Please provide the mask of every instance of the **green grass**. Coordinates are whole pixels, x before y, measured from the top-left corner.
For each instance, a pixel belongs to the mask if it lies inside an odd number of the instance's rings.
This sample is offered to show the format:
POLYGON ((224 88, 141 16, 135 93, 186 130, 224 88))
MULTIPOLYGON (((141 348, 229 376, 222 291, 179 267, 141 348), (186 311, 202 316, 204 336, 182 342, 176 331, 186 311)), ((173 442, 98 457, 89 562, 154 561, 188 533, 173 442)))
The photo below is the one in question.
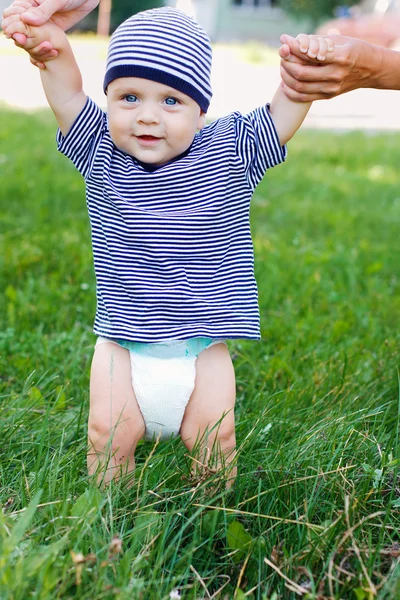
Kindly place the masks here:
POLYGON ((122 482, 101 493, 87 481, 85 462, 89 370, 94 340, 91 329, 95 306, 95 290, 83 182, 70 163, 55 151, 53 118, 47 113, 26 115, 3 110, 0 117, 1 219, 0 244, 1 275, 0 340, 0 504, 0 600, 57 599, 103 600, 168 599, 179 595, 184 599, 218 598, 289 599, 295 598, 392 599, 400 598, 399 517, 400 513, 399 440, 399 313, 400 135, 300 133, 291 144, 287 164, 268 173, 254 196, 252 218, 264 342, 232 342, 238 389, 237 424, 240 474, 232 492, 211 491, 206 482, 196 487, 188 483, 189 463, 179 439, 154 448, 146 442, 138 446, 136 480, 132 489, 122 482))

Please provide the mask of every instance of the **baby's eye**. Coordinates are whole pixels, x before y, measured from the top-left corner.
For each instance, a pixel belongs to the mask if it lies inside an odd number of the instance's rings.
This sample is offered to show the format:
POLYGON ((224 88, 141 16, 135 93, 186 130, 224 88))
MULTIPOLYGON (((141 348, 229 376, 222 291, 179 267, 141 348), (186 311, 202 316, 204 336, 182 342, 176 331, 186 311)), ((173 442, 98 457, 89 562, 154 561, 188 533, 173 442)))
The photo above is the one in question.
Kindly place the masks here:
POLYGON ((168 97, 165 99, 165 103, 169 106, 173 106, 177 104, 178 104, 178 100, 176 98, 172 97, 168 97))
POLYGON ((133 103, 137 101, 138 99, 136 95, 132 94, 128 94, 123 97, 123 99, 127 101, 125 102, 132 103, 133 103))

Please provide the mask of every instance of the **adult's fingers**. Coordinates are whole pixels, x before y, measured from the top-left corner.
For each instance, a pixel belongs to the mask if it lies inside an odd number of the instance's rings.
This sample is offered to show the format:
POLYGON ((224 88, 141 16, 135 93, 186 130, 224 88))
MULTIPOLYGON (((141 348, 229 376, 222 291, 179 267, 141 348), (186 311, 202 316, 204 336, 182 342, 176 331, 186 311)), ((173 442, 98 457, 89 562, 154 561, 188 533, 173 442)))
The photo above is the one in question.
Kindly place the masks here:
POLYGON ((342 92, 341 77, 332 77, 332 72, 329 65, 318 67, 313 66, 293 65, 302 69, 301 74, 294 76, 287 70, 288 63, 281 61, 281 78, 283 82, 286 95, 293 100, 302 102, 333 98, 342 92))
POLYGON ((291 53, 290 48, 287 44, 283 44, 279 49, 279 54, 281 59, 282 59, 286 62, 302 64, 311 64, 311 63, 307 61, 307 57, 302 54, 301 53, 301 58, 300 58, 294 54, 291 53))
POLYGON ((3 14, 3 20, 12 15, 16 13, 20 13, 21 9, 26 10, 32 6, 31 2, 27 0, 14 0, 14 1, 11 5, 4 9, 3 14))
POLYGON ((305 34, 299 34, 296 39, 286 34, 285 34, 280 37, 281 42, 289 47, 292 57, 295 56, 311 64, 317 64, 316 52, 314 51, 318 44, 316 36, 309 36, 305 34), (311 54, 315 54, 315 57, 310 56, 309 47, 311 50, 311 54))
MULTIPOLYGON (((303 59, 304 55, 308 48, 308 42, 307 45, 304 39, 303 41, 303 51, 300 50, 300 45, 299 40, 287 34, 283 34, 280 38, 281 43, 288 46, 290 50, 291 56, 296 56, 303 59)), ((298 38, 303 35, 304 34, 299 34, 298 38)))
POLYGON ((8 30, 8 37, 13 38, 15 34, 22 34, 26 35, 27 33, 27 26, 18 18, 9 25, 8 30))
POLYGON ((65 6, 66 2, 65 0, 44 0, 40 5, 36 7, 32 7, 21 15, 22 20, 26 23, 31 25, 38 26, 43 24, 47 22, 54 13, 57 12, 65 6))
MULTIPOLYGON (((315 78, 315 81, 302 80, 292 76, 285 68, 284 61, 281 61, 281 67, 280 72, 282 80, 286 86, 293 90, 294 95, 311 96, 309 95, 315 96, 317 93, 319 99, 328 97, 321 91, 321 79, 315 78)), ((311 67, 311 69, 316 69, 316 67, 311 67)))
POLYGON ((305 60, 292 59, 289 61, 285 60, 281 60, 281 68, 284 71, 295 80, 301 82, 320 82, 325 79, 326 79, 327 71, 330 71, 329 65, 323 64, 325 65, 311 64, 306 62, 305 60))
POLYGON ((11 37, 8 30, 11 25, 15 22, 20 20, 20 14, 22 14, 25 10, 25 8, 21 6, 15 6, 15 11, 11 14, 4 18, 5 12, 7 11, 4 11, 3 15, 3 19, 1 23, 1 26, 6 37, 9 38, 11 37))
POLYGON ((291 100, 295 102, 312 102, 318 100, 326 99, 326 96, 320 94, 311 94, 298 92, 294 90, 283 82, 282 83, 282 88, 286 96, 291 100))
POLYGON ((283 44, 279 49, 279 54, 280 58, 286 60, 290 60, 291 56, 290 49, 288 45, 287 44, 283 44))

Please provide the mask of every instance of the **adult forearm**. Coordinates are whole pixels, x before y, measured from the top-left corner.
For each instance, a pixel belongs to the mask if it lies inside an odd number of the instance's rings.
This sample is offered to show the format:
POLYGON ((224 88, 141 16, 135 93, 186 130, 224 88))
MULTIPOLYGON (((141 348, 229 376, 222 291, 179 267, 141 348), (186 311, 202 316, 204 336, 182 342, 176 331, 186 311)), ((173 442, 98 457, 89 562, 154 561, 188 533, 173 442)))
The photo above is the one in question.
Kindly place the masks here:
POLYGON ((400 53, 386 48, 369 44, 360 40, 353 39, 339 47, 339 53, 342 49, 342 54, 338 56, 342 59, 342 64, 338 63, 342 70, 342 88, 341 93, 362 87, 365 88, 388 89, 400 89, 400 53))

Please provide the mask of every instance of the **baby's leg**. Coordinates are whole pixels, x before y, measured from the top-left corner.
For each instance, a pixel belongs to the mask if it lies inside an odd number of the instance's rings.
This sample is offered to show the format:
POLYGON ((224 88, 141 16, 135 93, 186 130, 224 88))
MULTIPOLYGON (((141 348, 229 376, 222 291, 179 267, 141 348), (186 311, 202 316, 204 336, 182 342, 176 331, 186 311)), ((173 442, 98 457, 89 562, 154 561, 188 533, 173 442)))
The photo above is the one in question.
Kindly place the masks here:
POLYGON ((199 451, 194 457, 201 463, 219 468, 223 467, 227 468, 227 488, 232 487, 236 474, 236 467, 234 463, 236 442, 234 413, 235 399, 235 377, 232 362, 226 344, 216 344, 201 352, 196 360, 196 372, 195 387, 186 408, 180 431, 181 438, 190 452, 196 447, 201 439, 199 451), (221 423, 213 430, 213 426, 222 419, 221 423))
POLYGON ((132 386, 131 369, 129 351, 112 342, 107 342, 96 345, 92 363, 90 387, 90 409, 88 427, 89 448, 87 461, 89 474, 97 476, 98 483, 107 483, 113 478, 133 471, 135 466, 134 454, 138 441, 143 437, 145 429, 144 421, 134 394, 132 386))

